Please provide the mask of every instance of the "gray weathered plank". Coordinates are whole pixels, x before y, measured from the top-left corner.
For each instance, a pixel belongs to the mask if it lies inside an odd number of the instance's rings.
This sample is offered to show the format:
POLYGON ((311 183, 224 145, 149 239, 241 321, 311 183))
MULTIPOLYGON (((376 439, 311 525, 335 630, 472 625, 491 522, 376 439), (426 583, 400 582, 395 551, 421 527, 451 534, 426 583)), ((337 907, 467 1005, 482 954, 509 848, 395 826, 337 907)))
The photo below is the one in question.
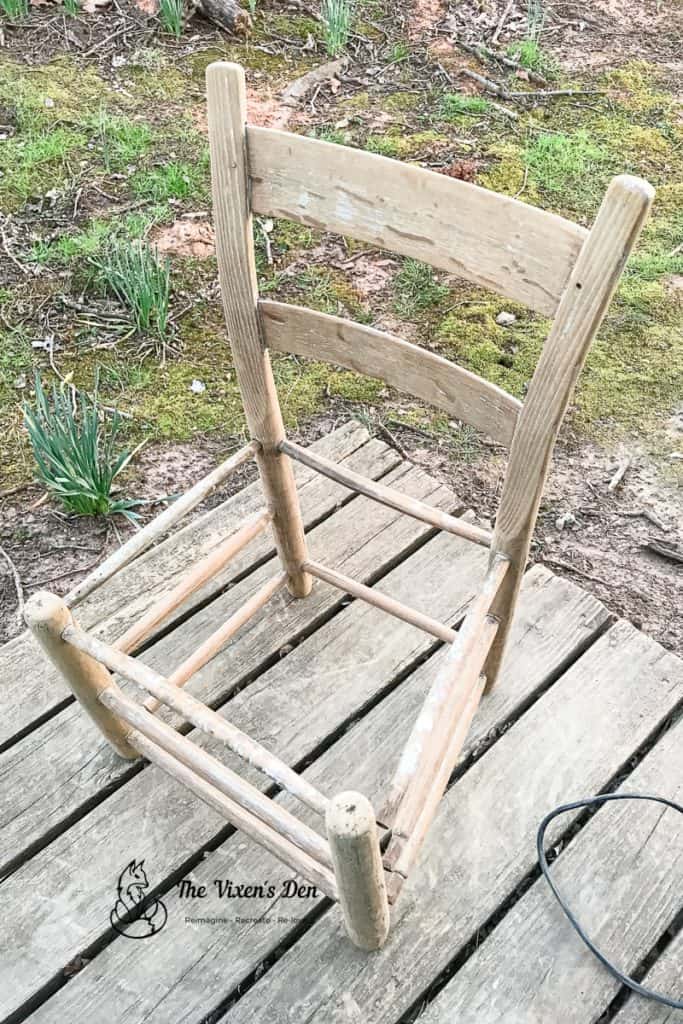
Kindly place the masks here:
MULTIPOLYGON (((209 553, 223 538, 236 530, 246 517, 264 506, 260 483, 256 481, 168 538, 127 567, 78 606, 75 613, 83 626, 95 629, 98 634, 113 639, 141 616, 154 597, 169 591, 194 562, 209 553)), ((0 745, 63 702, 67 694, 62 680, 52 667, 48 666, 27 632, 0 648, 0 745)), ((367 442, 367 432, 357 424, 349 424, 311 446, 338 462, 349 458, 348 465, 376 477, 382 476, 400 462, 395 452, 379 441, 367 442)), ((340 500, 348 498, 348 492, 338 485, 333 487, 311 471, 297 468, 296 475, 300 484, 302 509, 307 525, 330 512, 340 500)), ((182 614, 222 588, 256 561, 274 552, 269 530, 255 541, 220 574, 193 595, 180 610, 182 614)))
MULTIPOLYGON (((461 1024, 547 1024, 562 1006, 562 1024, 583 1024, 597 1019, 621 987, 581 942, 567 920, 544 879, 539 879, 441 992, 420 1019, 420 1024, 442 1024, 456 1020, 461 1024)), ((630 974, 678 911, 683 890, 683 848, 680 815, 658 804, 625 802, 605 805, 551 867, 554 879, 593 942, 625 973, 630 974)), ((683 721, 664 736, 620 788, 622 792, 663 794, 679 802, 683 799, 683 721)))
MULTIPOLYGON (((0 864, 4 864, 74 812, 103 787, 131 769, 128 763, 122 761, 105 743, 79 705, 71 705, 0 755, 0 864)), ((276 597, 246 624, 237 636, 189 682, 188 689, 207 702, 216 702, 229 694, 300 632, 343 599, 339 592, 320 583, 306 600, 296 602, 283 594, 276 597)), ((325 520, 308 534, 311 554, 325 558, 362 581, 387 566, 430 530, 424 525, 360 497, 325 520)), ((143 661, 164 673, 173 668, 274 572, 271 560, 201 610, 145 652, 143 661)), ((403 463, 387 477, 408 493, 450 510, 456 502, 452 494, 419 469, 403 463)))
MULTIPOLYGON (((650 989, 670 996, 679 1001, 683 998, 683 931, 682 929, 666 948, 645 976, 642 983, 650 989)), ((683 1011, 670 1008, 631 994, 623 1007, 612 1020, 612 1024, 679 1024, 683 1018, 683 1011)))
POLYGON ((554 806, 599 790, 679 701, 683 688, 683 663, 621 620, 592 646, 446 795, 415 870, 402 892, 386 946, 371 957, 362 956, 346 940, 337 907, 323 916, 231 1010, 225 1024, 259 1020, 275 1024, 300 1020, 330 1024, 357 1019, 365 1024, 390 1024, 414 1004, 460 948, 535 864, 535 829, 542 815, 554 806))
MULTIPOLYGON (((243 899, 222 904, 216 899, 179 902, 176 889, 165 898, 170 911, 167 928, 142 948, 125 940, 114 942, 37 1013, 36 1022, 76 1019, 107 993, 109 1024, 140 1021, 199 1020, 272 949, 292 926, 277 922, 277 910, 287 911, 287 902, 243 899), (227 914, 228 925, 192 927, 183 922, 186 909, 189 914, 227 914), (235 912, 253 919, 276 908, 271 924, 240 924, 232 919, 235 912)), ((347 616, 348 628, 338 631, 332 622, 302 644, 295 673, 284 664, 269 672, 269 686, 253 696, 246 690, 242 707, 248 727, 271 721, 268 739, 282 754, 282 744, 309 745, 309 706, 314 722, 326 718, 351 689, 353 706, 360 706, 379 683, 378 674, 389 649, 394 649, 408 627, 356 603, 334 622, 347 616), (354 638, 361 644, 360 657, 354 652, 354 638)), ((465 751, 470 752, 504 719, 590 641, 606 619, 606 612, 595 599, 543 569, 534 569, 525 581, 511 654, 501 686, 481 707, 465 751)), ((377 800, 393 771, 393 764, 444 651, 429 660, 329 749, 305 774, 329 792, 354 784, 377 800)), ((238 883, 281 880, 289 874, 265 852, 236 834, 200 864, 192 875, 198 883, 226 877, 238 883)), ((406 598, 425 578, 411 569, 415 556, 404 564, 409 571, 392 573, 392 595, 406 598)), ((84 925, 93 884, 82 876, 78 901, 65 900, 73 918, 66 926, 84 925)), ((166 844, 155 850, 140 836, 134 845, 136 857, 149 853, 148 868, 159 878, 166 844)), ((451 588, 458 580, 449 562, 432 577, 435 602, 445 575, 452 575, 451 588)), ((105 892, 110 896, 122 852, 115 851, 107 870, 105 892)), ((152 794, 135 808, 148 821, 152 815, 152 794)), ((312 901, 295 901, 289 912, 300 918, 312 901)), ((175 833, 175 814, 166 827, 175 833)), ((427 546, 444 544, 443 537, 427 546)))
MULTIPOLYGON (((107 930, 113 867, 145 854, 156 872, 167 875, 217 832, 223 821, 185 790, 181 791, 156 768, 146 768, 12 875, 0 887, 7 903, 7 919, 13 920, 13 945, 3 961, 0 993, 13 1006, 42 983, 84 946, 107 930)), ((229 719, 267 745, 285 761, 297 764, 435 642, 422 632, 367 605, 354 602, 227 705, 229 719), (377 638, 381 629, 384 642, 378 650, 377 638)), ((439 588, 432 598, 434 611, 448 621, 460 616, 486 563, 486 552, 464 541, 441 534, 417 551, 382 581, 387 591, 399 599, 429 593, 433 584, 439 588), (456 579, 446 586, 455 569, 456 579)), ((203 735, 196 742, 223 755, 223 760, 234 766, 236 761, 203 735)), ((289 607, 300 608, 303 602, 292 602, 289 607)))

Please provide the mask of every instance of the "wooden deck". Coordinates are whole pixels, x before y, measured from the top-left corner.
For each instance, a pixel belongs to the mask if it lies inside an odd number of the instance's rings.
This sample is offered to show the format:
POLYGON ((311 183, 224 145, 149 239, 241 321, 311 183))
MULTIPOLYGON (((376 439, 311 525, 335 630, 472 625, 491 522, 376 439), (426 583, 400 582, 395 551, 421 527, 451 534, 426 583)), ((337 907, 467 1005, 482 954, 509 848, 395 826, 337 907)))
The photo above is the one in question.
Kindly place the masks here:
MULTIPOLYGON (((322 897, 283 897, 280 884, 292 873, 155 768, 121 761, 103 743, 62 683, 23 635, 0 651, 0 897, 0 1018, 6 1022, 117 1024, 248 1024, 395 1024, 416 1019, 432 1024, 545 1024, 551 1022, 638 1024, 683 1020, 683 1014, 627 995, 578 942, 536 868, 535 831, 542 816, 555 805, 609 789, 653 792, 683 801, 683 725, 675 722, 683 701, 683 663, 570 582, 539 566, 527 572, 514 634, 500 683, 478 712, 464 755, 417 866, 400 899, 386 948, 367 956, 348 944, 337 907, 322 897), (118 935, 109 924, 119 874, 131 860, 143 860, 150 884, 169 913, 164 929, 140 942, 118 935), (218 896, 213 880, 275 887, 275 896, 218 896), (181 895, 182 879, 208 887, 205 897, 181 895)), ((442 643, 318 581, 304 602, 278 595, 190 684, 191 689, 329 793, 358 787, 377 805, 443 652, 442 643)), ((562 848, 553 870, 588 930, 625 971, 647 973, 647 983, 681 998, 683 940, 669 936, 683 892, 683 852, 680 817, 655 805, 613 802, 590 817, 567 816, 552 833, 562 848)), ((457 624, 485 568, 487 551, 357 496, 300 466, 296 468, 312 556, 450 624, 457 624)), ((257 483, 177 533, 83 603, 77 616, 103 636, 116 638, 198 558, 263 504, 257 483)), ((272 573, 274 553, 266 533, 191 601, 142 654, 150 665, 167 672, 272 573)), ((349 424, 316 444, 320 453, 458 515, 467 511, 452 493, 354 424, 349 424)), ((216 745, 204 736, 196 741, 216 753, 216 745)))

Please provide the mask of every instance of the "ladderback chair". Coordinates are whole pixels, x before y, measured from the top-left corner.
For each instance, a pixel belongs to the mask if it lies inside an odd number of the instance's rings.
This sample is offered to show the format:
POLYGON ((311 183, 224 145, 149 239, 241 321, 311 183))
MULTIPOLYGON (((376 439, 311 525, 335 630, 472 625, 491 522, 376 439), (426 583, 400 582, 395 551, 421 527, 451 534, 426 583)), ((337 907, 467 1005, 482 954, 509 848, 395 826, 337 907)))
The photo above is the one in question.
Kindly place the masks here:
POLYGON ((498 676, 555 440, 585 358, 651 205, 654 189, 641 179, 622 175, 611 182, 591 230, 510 198, 452 178, 361 151, 248 124, 244 75, 238 64, 215 63, 206 71, 216 242, 222 301, 251 441, 110 558, 64 602, 44 592, 27 602, 26 620, 103 732, 124 757, 146 756, 340 903, 350 938, 363 949, 379 948, 389 931, 389 910, 411 869, 456 764, 477 705, 498 676), (306 599, 315 576, 439 637, 451 648, 415 722, 382 806, 375 812, 363 795, 350 791, 327 797, 254 740, 181 688, 277 590, 285 585, 296 598, 306 599), (288 304, 259 300, 252 230, 253 213, 339 233, 443 269, 554 318, 524 403, 483 379, 433 353, 372 328, 288 304), (484 432, 511 450, 493 533, 342 467, 286 439, 269 356, 270 350, 327 361, 386 381, 484 432), (392 508, 490 549, 488 569, 458 631, 308 557, 291 459, 392 508), (78 628, 69 609, 142 550, 247 458, 257 461, 267 507, 228 538, 111 645, 78 628), (281 569, 167 678, 129 656, 165 617, 271 523, 281 569), (226 744, 326 819, 327 840, 154 715, 161 702, 226 744), (142 706, 118 689, 112 671, 137 683, 151 694, 142 706))

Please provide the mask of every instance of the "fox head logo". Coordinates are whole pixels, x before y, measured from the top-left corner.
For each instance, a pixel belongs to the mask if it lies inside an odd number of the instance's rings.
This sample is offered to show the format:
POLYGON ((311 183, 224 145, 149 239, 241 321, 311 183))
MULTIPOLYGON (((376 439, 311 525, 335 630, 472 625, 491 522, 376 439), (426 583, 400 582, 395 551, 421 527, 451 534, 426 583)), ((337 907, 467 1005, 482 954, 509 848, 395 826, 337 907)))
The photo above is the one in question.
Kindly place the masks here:
POLYGON ((136 939, 145 938, 155 934, 163 928, 167 920, 167 909, 159 898, 146 899, 146 893, 149 887, 149 882, 144 867, 144 859, 137 862, 133 859, 120 874, 117 885, 117 900, 110 914, 110 923, 119 934, 136 939))

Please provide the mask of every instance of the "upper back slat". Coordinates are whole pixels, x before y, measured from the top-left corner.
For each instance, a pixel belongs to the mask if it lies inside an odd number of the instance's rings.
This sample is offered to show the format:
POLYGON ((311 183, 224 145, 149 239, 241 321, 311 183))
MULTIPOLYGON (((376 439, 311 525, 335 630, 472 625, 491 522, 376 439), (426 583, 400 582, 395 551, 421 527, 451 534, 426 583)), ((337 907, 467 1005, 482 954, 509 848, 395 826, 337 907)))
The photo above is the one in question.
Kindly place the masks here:
POLYGON ((270 129, 247 126, 247 142, 252 210, 259 214, 290 219, 318 229, 334 231, 425 262, 518 301, 545 315, 553 315, 588 232, 582 227, 556 215, 469 183, 373 154, 270 129))

